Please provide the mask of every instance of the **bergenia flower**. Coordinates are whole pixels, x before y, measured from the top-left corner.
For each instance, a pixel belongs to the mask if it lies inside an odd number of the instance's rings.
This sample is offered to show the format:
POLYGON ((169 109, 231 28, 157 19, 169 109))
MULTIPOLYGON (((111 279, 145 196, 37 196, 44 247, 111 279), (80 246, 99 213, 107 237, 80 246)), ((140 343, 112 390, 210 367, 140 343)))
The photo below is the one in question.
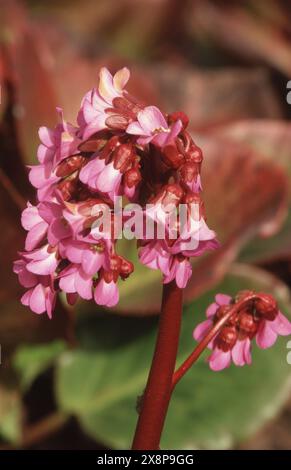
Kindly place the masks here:
POLYGON ((128 121, 121 111, 114 110, 114 100, 117 98, 122 99, 124 93, 124 89, 130 77, 130 73, 128 69, 124 68, 120 70, 113 76, 111 74, 104 66, 100 71, 99 78, 99 84, 98 89, 94 89, 87 93, 83 99, 78 116, 78 123, 80 126, 80 134, 85 141, 87 139, 97 132, 108 127, 108 123, 113 122, 118 123, 126 127, 128 121))
POLYGON ((136 142, 140 145, 145 145, 151 142, 159 147, 163 147, 172 143, 181 131, 182 127, 182 123, 179 119, 173 124, 169 126, 164 116, 158 108, 154 106, 149 106, 141 110, 137 115, 137 121, 132 122, 127 128, 126 133, 139 136, 136 142))
MULTIPOLYGON (((215 371, 219 371, 229 366, 232 362, 237 366, 242 366, 246 364, 251 364, 251 342, 255 339, 258 347, 264 349, 272 346, 275 342, 278 336, 286 336, 291 334, 291 323, 279 310, 275 300, 269 294, 257 294, 255 299, 250 301, 245 308, 233 315, 229 319, 220 331, 208 345, 212 352, 208 359, 210 368, 215 371)), ((227 295, 221 294, 217 294, 214 302, 207 308, 206 313, 207 319, 198 325, 195 329, 193 333, 194 338, 198 341, 202 340, 210 330, 213 325, 227 314, 236 301, 241 300, 243 296, 247 296, 250 292, 243 292, 234 299, 227 295)))
MULTIPOLYGON (((130 74, 126 67, 112 75, 106 68, 102 68, 99 77, 99 85, 85 94, 77 118, 77 125, 70 124, 64 119, 62 110, 57 109, 60 121, 53 130, 43 126, 39 129, 40 144, 37 154, 39 164, 30 168, 29 179, 37 191, 36 205, 28 204, 22 215, 22 224, 27 233, 24 250, 14 265, 14 270, 26 291, 21 301, 38 314, 46 312, 51 317, 57 293, 63 291, 71 305, 80 297, 108 307, 116 305, 119 299, 118 284, 119 279, 125 280, 134 270, 132 263, 117 253, 116 216, 112 211, 118 195, 138 205, 142 220, 152 217, 155 228, 164 224, 165 236, 161 240, 154 234, 148 237, 143 228, 139 231, 138 240, 140 261, 148 267, 162 271, 164 284, 174 280, 180 288, 184 288, 192 275, 191 258, 218 246, 215 234, 206 224, 202 208, 200 171, 202 160, 202 152, 187 131, 188 117, 182 112, 167 114, 152 105, 145 106, 125 90, 130 74), (176 241, 171 239, 171 229, 163 216, 169 212, 169 203, 176 210, 179 204, 185 204, 189 210, 193 201, 199 205, 199 216, 192 222, 189 215, 186 229, 178 220, 176 241), (109 224, 101 230, 98 224, 102 213, 109 213, 109 224), (157 218, 147 207, 148 202, 159 208, 157 218)), ((121 231, 129 216, 126 210, 121 218, 121 231)))

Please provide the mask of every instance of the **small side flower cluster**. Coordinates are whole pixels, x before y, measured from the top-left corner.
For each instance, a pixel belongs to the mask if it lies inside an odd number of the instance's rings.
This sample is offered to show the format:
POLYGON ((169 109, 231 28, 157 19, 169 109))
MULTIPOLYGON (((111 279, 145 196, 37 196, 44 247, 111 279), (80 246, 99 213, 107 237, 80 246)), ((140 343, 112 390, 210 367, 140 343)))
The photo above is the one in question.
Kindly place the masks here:
POLYGON ((92 228, 100 216, 102 207, 112 210, 115 198, 121 196, 145 209, 148 202, 166 207, 170 204, 184 203, 189 207, 188 222, 189 234, 188 239, 183 236, 178 220, 176 240, 171 239, 167 224, 165 224, 165 239, 140 237, 139 254, 141 262, 151 268, 161 270, 165 283, 175 279, 179 287, 185 287, 191 274, 190 257, 201 255, 205 250, 217 248, 218 244, 214 232, 207 227, 200 193, 201 189, 200 171, 202 160, 202 153, 187 131, 188 119, 184 113, 178 112, 167 115, 154 106, 145 106, 124 90, 130 75, 128 68, 123 68, 112 76, 106 68, 101 68, 98 87, 91 90, 84 96, 78 113, 76 126, 65 121, 62 110, 58 108, 60 121, 53 130, 43 126, 39 130, 40 143, 37 154, 39 164, 30 168, 29 179, 37 191, 37 204, 29 204, 22 214, 22 224, 27 233, 25 248, 14 265, 14 270, 23 286, 28 289, 20 301, 39 314, 46 312, 51 317, 58 291, 66 292, 68 303, 73 304, 78 298, 93 299, 98 305, 115 306, 119 299, 117 279, 125 280, 134 270, 132 263, 117 253, 115 233, 110 226, 105 236, 92 234, 92 228), (189 208, 193 202, 200 208, 194 224, 189 208), (91 209, 100 207, 100 211, 91 209))
POLYGON ((256 293, 249 291, 242 291, 234 298, 224 294, 217 294, 214 302, 207 308, 206 313, 207 319, 198 325, 193 332, 193 336, 197 341, 201 341, 210 330, 219 320, 223 319, 226 315, 230 316, 219 332, 208 345, 212 352, 208 359, 209 365, 212 370, 218 371, 230 366, 232 362, 237 366, 242 366, 246 364, 251 364, 251 352, 252 340, 256 340, 256 343, 259 348, 264 349, 271 347, 276 341, 278 336, 286 336, 291 334, 291 323, 279 310, 276 301, 271 295, 263 293, 256 293), (232 314, 233 307, 240 303, 242 303, 242 308, 232 314))

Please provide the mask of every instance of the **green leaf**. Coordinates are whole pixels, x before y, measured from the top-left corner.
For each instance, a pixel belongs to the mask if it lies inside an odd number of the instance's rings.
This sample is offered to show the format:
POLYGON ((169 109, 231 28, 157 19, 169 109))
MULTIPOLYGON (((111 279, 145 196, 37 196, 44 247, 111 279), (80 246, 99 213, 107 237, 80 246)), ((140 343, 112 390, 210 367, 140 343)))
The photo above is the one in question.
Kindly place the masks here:
POLYGON ((43 372, 52 365, 60 354, 67 348, 63 341, 58 340, 47 344, 33 345, 26 345, 19 347, 14 356, 13 364, 20 377, 20 385, 23 391, 27 390, 33 382, 37 376, 43 372))
POLYGON ((0 388, 0 437, 6 441, 10 442, 15 443, 19 442, 21 435, 21 403, 19 395, 16 391, 5 388, 1 385, 0 388))
MULTIPOLYGON (((153 351, 156 332, 157 318, 125 318, 107 314, 94 313, 80 314, 78 332, 81 346, 78 350, 66 352, 59 358, 56 373, 56 395, 60 409, 66 413, 75 415, 83 428, 90 436, 114 448, 129 448, 137 419, 135 407, 137 397, 143 392, 153 351)), ((290 387, 291 370, 286 361, 286 338, 281 338, 272 349, 262 351, 255 347, 253 353, 253 363, 251 367, 237 368, 232 366, 227 370, 217 373, 210 371, 202 358, 176 388, 171 404, 160 448, 184 449, 200 447, 230 447, 233 443, 246 437, 276 413, 284 401, 290 387)), ((185 307, 178 363, 191 351, 195 344, 192 337, 193 328, 205 317, 205 309, 212 300, 215 292, 234 293, 241 289, 251 288, 272 292, 281 303, 282 311, 290 314, 289 291, 280 281, 261 270, 240 265, 235 267, 218 288, 204 295, 185 307)))

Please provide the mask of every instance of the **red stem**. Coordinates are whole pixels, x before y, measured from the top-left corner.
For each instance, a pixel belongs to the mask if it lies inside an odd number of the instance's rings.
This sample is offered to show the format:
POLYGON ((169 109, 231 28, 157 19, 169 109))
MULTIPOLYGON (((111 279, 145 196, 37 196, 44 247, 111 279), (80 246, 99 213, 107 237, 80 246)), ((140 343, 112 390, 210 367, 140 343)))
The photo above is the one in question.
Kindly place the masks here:
POLYGON ((178 288, 174 280, 172 282, 163 286, 163 294, 157 341, 145 391, 142 399, 141 408, 132 447, 133 450, 158 450, 162 432, 171 396, 172 386, 172 379, 174 371, 177 353, 182 312, 182 298, 183 290, 178 288))
POLYGON ((230 311, 216 323, 214 325, 189 356, 175 372, 173 376, 172 385, 172 392, 176 385, 181 379, 197 360, 213 338, 214 338, 231 316, 236 313, 243 308, 244 308, 247 303, 256 298, 256 294, 250 294, 241 301, 236 303, 230 311))

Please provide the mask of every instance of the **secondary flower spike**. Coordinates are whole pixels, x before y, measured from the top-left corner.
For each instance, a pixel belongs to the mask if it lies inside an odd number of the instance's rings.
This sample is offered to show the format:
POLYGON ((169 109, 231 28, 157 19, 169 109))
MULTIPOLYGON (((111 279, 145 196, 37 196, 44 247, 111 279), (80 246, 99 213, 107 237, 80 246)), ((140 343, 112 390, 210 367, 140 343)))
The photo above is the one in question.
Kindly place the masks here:
POLYGON ((241 366, 252 363, 251 353, 252 341, 255 340, 258 347, 264 349, 271 347, 276 341, 278 336, 286 336, 291 334, 291 323, 280 311, 275 300, 271 295, 262 293, 256 293, 249 291, 242 291, 234 298, 224 294, 217 294, 213 303, 207 308, 206 313, 207 319, 198 325, 195 329, 193 333, 194 338, 200 342, 217 322, 227 316, 227 320, 213 339, 207 346, 212 352, 208 359, 210 368, 215 371, 219 371, 229 366, 232 362, 237 366, 241 366), (242 303, 242 308, 231 314, 238 302, 242 303))
POLYGON ((115 230, 118 216, 113 210, 118 196, 138 206, 142 221, 148 217, 153 221, 154 232, 148 235, 143 229, 137 238, 140 261, 150 268, 160 270, 165 284, 175 280, 179 288, 184 288, 191 277, 192 270, 190 259, 218 246, 215 233, 206 226, 201 190, 200 172, 203 157, 201 150, 195 143, 187 130, 189 120, 185 113, 179 111, 167 114, 151 103, 144 105, 126 91, 126 86, 131 74, 126 67, 112 75, 104 66, 100 71, 98 86, 85 94, 76 117, 76 126, 65 121, 62 110, 58 108, 59 121, 53 130, 43 126, 39 130, 40 143, 37 154, 39 164, 29 168, 29 180, 36 189, 36 202, 28 204, 22 215, 22 224, 27 233, 24 250, 19 253, 20 258, 14 263, 14 271, 18 276, 20 284, 27 289, 20 301, 38 314, 47 313, 51 318, 57 293, 63 290, 69 303, 73 304, 78 298, 94 300, 97 304, 112 307, 119 302, 118 280, 126 280, 134 271, 133 264, 117 252, 117 239, 129 217, 129 212, 122 216, 118 234, 115 230), (175 214, 181 204, 185 209, 184 220, 181 214, 174 223, 174 230, 165 214, 175 214), (104 213, 109 214, 109 223, 100 223, 104 213), (163 238, 157 235, 161 227, 164 232, 163 238))

